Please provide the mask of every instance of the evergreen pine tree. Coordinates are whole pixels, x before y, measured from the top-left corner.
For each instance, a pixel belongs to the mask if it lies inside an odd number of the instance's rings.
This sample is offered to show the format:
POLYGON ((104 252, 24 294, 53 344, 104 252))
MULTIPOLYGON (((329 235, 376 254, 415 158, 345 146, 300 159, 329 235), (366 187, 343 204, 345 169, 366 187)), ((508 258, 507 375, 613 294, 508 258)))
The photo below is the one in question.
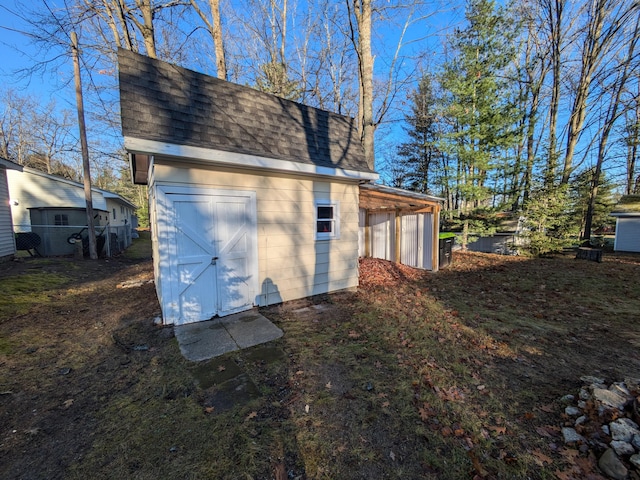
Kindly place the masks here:
MULTIPOLYGON (((466 12, 467 27, 448 38, 455 56, 445 64, 440 83, 445 93, 444 113, 452 130, 443 138, 442 147, 456 164, 455 188, 459 193, 454 206, 464 232, 469 230, 471 221, 482 222, 482 218, 475 215, 478 209, 486 210, 492 193, 488 180, 495 169, 504 165, 504 157, 517 142, 517 112, 511 88, 506 80, 508 70, 515 53, 514 43, 515 28, 503 9, 497 6, 493 0, 468 0, 466 12)), ((463 248, 467 242, 466 238, 462 238, 463 248)))
POLYGON ((417 88, 411 95, 412 106, 410 114, 406 115, 405 119, 409 126, 408 133, 410 140, 398 146, 398 156, 405 172, 405 187, 411 190, 423 193, 430 193, 432 177, 431 175, 437 166, 437 157, 439 153, 436 143, 438 136, 436 118, 436 100, 433 93, 431 77, 425 73, 421 79, 417 88))

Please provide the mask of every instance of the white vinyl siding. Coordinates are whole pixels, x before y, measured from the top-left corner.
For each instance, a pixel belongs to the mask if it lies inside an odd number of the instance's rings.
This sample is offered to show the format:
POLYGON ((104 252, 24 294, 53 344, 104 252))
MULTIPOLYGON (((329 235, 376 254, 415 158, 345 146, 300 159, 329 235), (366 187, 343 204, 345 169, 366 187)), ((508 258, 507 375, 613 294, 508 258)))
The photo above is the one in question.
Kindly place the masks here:
POLYGON ((640 252, 640 216, 633 217, 617 217, 616 229, 615 244, 614 250, 618 251, 627 252, 640 252))
POLYGON ((269 174, 261 172, 239 171, 229 168, 208 169, 198 164, 175 166, 169 161, 156 156, 153 172, 155 185, 177 185, 204 188, 246 190, 256 192, 259 280, 261 289, 255 304, 262 306, 358 286, 358 185, 354 182, 345 182, 302 176, 269 174), (317 204, 339 204, 339 238, 329 241, 316 240, 317 204))
POLYGON ((12 222, 11 215, 11 209, 9 203, 9 195, 6 172, 5 168, 0 168, 0 258, 9 256, 15 254, 15 245, 12 222))

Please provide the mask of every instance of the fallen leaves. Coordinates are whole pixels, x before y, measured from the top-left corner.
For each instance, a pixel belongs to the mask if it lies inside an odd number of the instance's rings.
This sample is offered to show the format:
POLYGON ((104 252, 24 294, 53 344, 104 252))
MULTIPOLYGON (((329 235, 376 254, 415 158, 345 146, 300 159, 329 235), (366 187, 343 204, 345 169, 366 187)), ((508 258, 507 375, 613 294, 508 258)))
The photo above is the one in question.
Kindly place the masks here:
POLYGON ((427 271, 410 267, 390 261, 366 257, 360 259, 360 287, 369 288, 369 287, 392 286, 410 280, 416 280, 426 275, 427 271))
POLYGON ((498 435, 502 435, 506 434, 507 428, 504 426, 487 426, 487 430, 488 429, 492 431, 496 434, 498 435))
POLYGON ((544 466, 545 464, 550 465, 553 463, 553 459, 547 455, 546 455, 539 450, 534 450, 530 453, 534 456, 536 463, 540 466, 544 466))
POLYGON ((247 421, 256 418, 258 415, 259 414, 255 411, 251 411, 253 412, 249 413, 245 419, 245 421, 247 421))

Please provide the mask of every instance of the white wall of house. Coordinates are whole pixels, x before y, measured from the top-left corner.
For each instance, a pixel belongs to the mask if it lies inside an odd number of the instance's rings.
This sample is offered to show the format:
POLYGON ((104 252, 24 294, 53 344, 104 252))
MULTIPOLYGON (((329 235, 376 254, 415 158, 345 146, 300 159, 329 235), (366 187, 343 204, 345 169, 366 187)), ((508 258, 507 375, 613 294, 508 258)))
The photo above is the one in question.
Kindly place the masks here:
POLYGON ((616 232, 614 244, 614 251, 631 252, 640 252, 640 215, 630 216, 618 216, 616 222, 616 232))
POLYGON ((15 254, 15 242, 12 223, 11 210, 9 202, 9 193, 7 181, 6 169, 0 166, 0 259, 11 256, 15 254))
MULTIPOLYGON (((24 168, 24 172, 12 171, 8 172, 9 191, 12 204, 12 213, 14 225, 23 231, 29 231, 31 223, 29 208, 50 207, 73 208, 86 208, 83 186, 75 182, 70 181, 32 169, 24 168)), ((92 201, 94 210, 107 211, 106 200, 101 193, 94 191, 92 195, 92 201)))
MULTIPOLYGON (((154 257, 157 263, 165 246, 160 245, 158 234, 158 222, 162 222, 156 188, 167 185, 211 189, 254 192, 256 201, 258 274, 259 290, 256 294, 255 304, 262 306, 358 286, 358 184, 354 182, 338 181, 324 177, 268 173, 255 170, 241 170, 230 168, 209 168, 196 164, 178 164, 156 156, 152 173, 153 181, 151 197, 152 238, 154 242, 154 257), (334 202, 339 213, 339 238, 316 240, 316 216, 318 203, 334 202)), ((163 265, 156 263, 156 278, 158 282, 159 296, 169 291, 157 274, 163 265)))
POLYGON ((123 202, 118 198, 112 198, 106 197, 106 207, 109 214, 109 222, 110 226, 117 226, 132 225, 132 218, 136 211, 128 204, 123 202))

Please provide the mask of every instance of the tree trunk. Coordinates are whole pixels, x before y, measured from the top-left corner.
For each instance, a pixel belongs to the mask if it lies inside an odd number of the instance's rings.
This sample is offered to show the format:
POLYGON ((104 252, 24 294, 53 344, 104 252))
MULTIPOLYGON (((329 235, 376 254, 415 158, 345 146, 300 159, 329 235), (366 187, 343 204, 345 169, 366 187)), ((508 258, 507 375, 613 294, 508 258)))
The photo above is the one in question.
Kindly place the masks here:
POLYGON ((622 70, 619 77, 613 86, 615 89, 607 114, 601 136, 599 141, 597 161, 590 194, 590 198, 585 217, 585 226, 583 234, 583 240, 590 239, 593 217, 598 189, 607 146, 610 133, 618 118, 618 111, 622 94, 625 88, 629 75, 629 71, 634 54, 636 44, 638 40, 638 33, 640 29, 640 16, 636 21, 634 33, 629 45, 627 56, 622 65, 622 70))
POLYGON ((151 0, 136 0, 136 4, 142 16, 143 20, 142 24, 136 21, 144 41, 147 56, 153 58, 157 58, 155 39, 155 33, 153 20, 154 14, 153 9, 151 4, 151 0))
POLYGON ((549 131, 549 139, 547 163, 545 173, 545 186, 551 186, 554 182, 557 166, 557 127, 561 87, 561 52, 563 45, 563 15, 565 4, 565 0, 545 0, 544 5, 549 31, 551 54, 552 83, 551 100, 549 108, 550 112, 549 131))
POLYGON ((217 77, 224 80, 227 80, 227 71, 223 37, 221 23, 220 4, 219 0, 209 0, 213 23, 213 31, 211 32, 214 44, 214 48, 216 57, 216 65, 217 77))
POLYGON ((603 34, 604 21, 606 17, 609 0, 591 0, 589 16, 587 27, 587 35, 584 43, 580 76, 578 82, 569 121, 567 137, 567 143, 561 183, 567 185, 573 169, 573 159, 578 140, 582 131, 587 111, 587 101, 591 87, 592 79, 597 67, 602 59, 604 51, 612 38, 612 31, 603 34))
POLYGON ((640 140, 640 85, 638 85, 639 92, 636 95, 633 123, 631 125, 627 125, 628 134, 627 145, 627 160, 626 183, 625 194, 629 195, 635 193, 635 178, 636 164, 638 152, 638 147, 640 140))
POLYGON ((366 160, 370 170, 375 170, 375 159, 374 144, 375 126, 373 116, 373 65, 374 61, 371 48, 372 9, 371 0, 345 0, 351 10, 351 1, 353 1, 353 9, 357 27, 357 37, 352 27, 352 37, 358 56, 359 78, 359 130, 366 160))
POLYGON ((197 0, 190 0, 190 4, 203 21, 212 38, 216 59, 216 74, 218 79, 227 80, 227 75, 226 60, 221 23, 220 4, 220 0, 209 0, 211 19, 209 19, 204 11, 200 7, 197 0))

